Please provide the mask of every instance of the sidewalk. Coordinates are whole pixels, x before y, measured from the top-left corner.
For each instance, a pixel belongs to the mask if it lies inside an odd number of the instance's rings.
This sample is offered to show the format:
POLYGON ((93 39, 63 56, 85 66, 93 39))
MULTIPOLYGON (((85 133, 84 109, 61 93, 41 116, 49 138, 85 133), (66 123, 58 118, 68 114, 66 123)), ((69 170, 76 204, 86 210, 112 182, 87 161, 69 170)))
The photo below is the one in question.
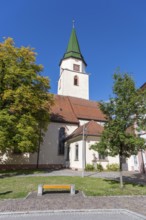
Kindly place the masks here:
POLYGON ((25 212, 15 213, 0 213, 0 219, 3 220, 14 220, 19 219, 28 220, 61 220, 59 219, 68 220, 108 220, 145 220, 145 216, 126 210, 118 209, 120 210, 110 209, 111 210, 105 209, 104 210, 98 209, 99 210, 93 209, 95 210, 68 210, 62 211, 58 210, 52 211, 48 210, 48 211, 25 212))

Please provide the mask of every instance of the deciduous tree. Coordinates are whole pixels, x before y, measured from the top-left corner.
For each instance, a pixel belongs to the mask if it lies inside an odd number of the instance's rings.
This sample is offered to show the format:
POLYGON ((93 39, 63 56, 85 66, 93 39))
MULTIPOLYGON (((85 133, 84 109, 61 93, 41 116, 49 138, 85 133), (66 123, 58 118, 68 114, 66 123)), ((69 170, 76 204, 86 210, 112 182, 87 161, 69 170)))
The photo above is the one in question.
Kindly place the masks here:
POLYGON ((43 65, 36 65, 36 54, 32 48, 26 47, 16 47, 12 38, 6 38, 0 45, 0 152, 7 152, 8 150, 16 152, 33 152, 37 150, 39 141, 42 137, 43 132, 41 132, 41 137, 40 136, 40 128, 42 131, 46 128, 49 122, 49 113, 50 107, 53 101, 53 97, 49 92, 50 87, 48 78, 41 76, 41 73, 43 69, 43 65))
POLYGON ((142 126, 145 119, 146 109, 145 95, 145 91, 139 90, 136 89, 135 84, 132 78, 127 73, 123 74, 118 72, 114 74, 113 98, 110 98, 109 102, 102 102, 100 107, 103 113, 106 115, 107 119, 103 133, 101 137, 101 141, 91 146, 91 148, 101 153, 101 154, 113 156, 119 155, 120 171, 120 179, 121 187, 123 187, 122 168, 122 163, 123 159, 131 156, 138 153, 139 149, 145 148, 144 140, 137 135, 136 124, 140 127, 142 126))

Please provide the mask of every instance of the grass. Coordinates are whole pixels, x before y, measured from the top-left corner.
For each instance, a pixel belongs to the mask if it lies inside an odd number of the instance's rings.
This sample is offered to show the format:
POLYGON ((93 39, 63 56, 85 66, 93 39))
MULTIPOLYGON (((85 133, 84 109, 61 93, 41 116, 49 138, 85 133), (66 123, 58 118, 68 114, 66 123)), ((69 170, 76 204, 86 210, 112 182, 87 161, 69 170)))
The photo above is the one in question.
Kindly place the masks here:
POLYGON ((25 197, 28 193, 33 191, 37 191, 38 184, 75 184, 75 186, 76 190, 83 191, 86 195, 91 196, 99 196, 120 195, 146 195, 146 186, 137 185, 126 183, 124 189, 120 189, 120 187, 119 183, 115 181, 102 179, 98 178, 87 177, 81 178, 83 177, 65 177, 61 176, 55 177, 51 176, 51 177, 38 176, 34 177, 27 177, 9 176, 11 177, 6 177, 0 178, 0 199, 16 198, 20 198, 25 197))

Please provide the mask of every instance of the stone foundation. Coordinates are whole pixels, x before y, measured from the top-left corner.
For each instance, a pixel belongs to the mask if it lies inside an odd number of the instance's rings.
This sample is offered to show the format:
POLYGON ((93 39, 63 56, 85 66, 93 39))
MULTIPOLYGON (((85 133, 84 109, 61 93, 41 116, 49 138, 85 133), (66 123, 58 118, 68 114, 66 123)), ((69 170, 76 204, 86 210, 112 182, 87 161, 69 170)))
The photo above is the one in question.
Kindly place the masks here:
POLYGON ((0 169, 1 171, 8 170, 19 170, 23 169, 21 170, 33 169, 31 170, 36 169, 51 169, 55 170, 56 169, 60 169, 64 168, 64 165, 62 164, 40 164, 39 163, 38 168, 36 164, 0 164, 0 169))

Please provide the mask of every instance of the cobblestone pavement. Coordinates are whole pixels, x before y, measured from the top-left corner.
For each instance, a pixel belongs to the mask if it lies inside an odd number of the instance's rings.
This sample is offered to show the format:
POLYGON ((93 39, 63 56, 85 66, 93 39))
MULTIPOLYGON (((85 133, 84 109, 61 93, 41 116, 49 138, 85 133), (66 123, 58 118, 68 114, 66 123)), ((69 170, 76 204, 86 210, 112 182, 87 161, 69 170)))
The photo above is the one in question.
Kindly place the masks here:
POLYGON ((37 197, 37 193, 33 191, 27 198, 23 199, 4 200, 0 200, 0 212, 17 211, 25 211, 46 210, 60 210, 81 209, 126 209, 146 216, 146 196, 110 196, 86 197, 80 192, 73 196, 67 193, 51 193, 45 194, 41 197, 37 197))
MULTIPOLYGON (((37 197, 37 193, 33 191, 27 198, 23 199, 14 199, 0 200, 0 212, 15 211, 24 211, 47 210, 62 210, 79 209, 77 210, 84 209, 127 209, 146 216, 146 196, 108 196, 88 197, 84 196, 82 192, 80 192, 73 196, 67 193, 58 193, 54 194, 50 193, 46 194, 41 197, 37 197)), ((142 174, 129 172, 123 172, 124 177, 125 181, 134 182, 146 185, 146 174, 142 174)), ((38 175, 49 176, 81 176, 82 173, 79 171, 63 170, 58 171, 48 172, 42 174, 38 175)), ((86 176, 115 179, 119 180, 119 172, 114 172, 90 173, 85 172, 85 176, 86 176)), ((31 175, 26 175, 29 176, 31 175)))

